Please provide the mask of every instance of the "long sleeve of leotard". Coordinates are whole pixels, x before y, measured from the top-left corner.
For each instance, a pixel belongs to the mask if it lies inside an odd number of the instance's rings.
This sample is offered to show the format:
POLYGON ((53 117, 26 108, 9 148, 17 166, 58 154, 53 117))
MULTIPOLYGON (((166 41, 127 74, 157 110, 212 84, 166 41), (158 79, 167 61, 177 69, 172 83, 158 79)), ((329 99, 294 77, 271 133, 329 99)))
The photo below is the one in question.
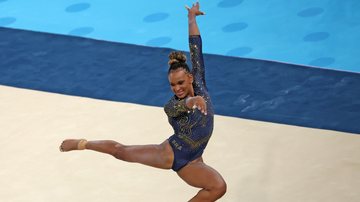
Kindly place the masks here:
POLYGON ((165 112, 166 113, 168 117, 177 117, 183 113, 185 113, 189 110, 186 105, 186 99, 183 99, 179 100, 175 98, 175 96, 171 98, 165 106, 164 108, 165 112))
POLYGON ((192 35, 189 37, 190 55, 192 67, 191 73, 193 74, 194 78, 194 84, 193 82, 194 90, 195 94, 198 95, 202 96, 206 99, 207 97, 209 100, 209 97, 206 85, 205 78, 205 68, 203 55, 202 50, 202 40, 200 35, 192 35))
POLYGON ((207 91, 205 79, 205 69, 202 50, 202 40, 200 35, 192 35, 190 36, 189 37, 189 44, 190 52, 192 67, 192 73, 194 77, 194 90, 197 95, 205 96, 207 93, 207 91))

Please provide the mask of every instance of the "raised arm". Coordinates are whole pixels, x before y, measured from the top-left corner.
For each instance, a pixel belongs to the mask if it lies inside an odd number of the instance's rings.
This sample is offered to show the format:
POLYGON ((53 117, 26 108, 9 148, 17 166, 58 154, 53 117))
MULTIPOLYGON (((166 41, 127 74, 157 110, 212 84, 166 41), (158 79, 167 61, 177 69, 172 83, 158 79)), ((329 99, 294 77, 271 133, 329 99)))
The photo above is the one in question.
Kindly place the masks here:
MULTIPOLYGON (((200 36, 200 33, 199 28, 196 21, 196 17, 200 15, 204 15, 204 14, 201 10, 200 12, 200 7, 199 2, 196 2, 191 8, 187 7, 186 7, 188 11, 188 21, 189 39, 190 53, 192 65, 192 73, 194 77, 195 82, 194 89, 195 91, 198 90, 205 88, 204 90, 208 90, 206 89, 205 78, 205 70, 202 51, 202 40, 200 36)), ((206 92, 199 92, 199 91, 196 93, 202 95, 206 92)))
POLYGON ((200 15, 204 15, 205 13, 201 11, 200 10, 200 6, 198 1, 197 3, 193 4, 193 6, 191 8, 187 6, 186 7, 187 11, 188 9, 188 18, 189 30, 189 34, 190 36, 195 35, 200 35, 200 32, 198 26, 196 22, 196 16, 200 15))

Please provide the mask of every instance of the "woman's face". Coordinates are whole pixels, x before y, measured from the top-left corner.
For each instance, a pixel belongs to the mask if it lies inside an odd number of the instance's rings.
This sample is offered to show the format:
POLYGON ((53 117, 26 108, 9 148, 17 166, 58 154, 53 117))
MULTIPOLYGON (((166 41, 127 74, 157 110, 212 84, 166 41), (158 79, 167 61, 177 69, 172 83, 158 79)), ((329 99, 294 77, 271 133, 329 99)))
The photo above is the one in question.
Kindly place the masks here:
POLYGON ((185 72, 187 71, 179 67, 179 69, 171 71, 170 72, 168 76, 169 81, 171 88, 171 89, 178 98, 181 99, 187 97, 190 93, 190 95, 193 94, 193 85, 192 87, 193 80, 193 76, 189 73, 185 72))

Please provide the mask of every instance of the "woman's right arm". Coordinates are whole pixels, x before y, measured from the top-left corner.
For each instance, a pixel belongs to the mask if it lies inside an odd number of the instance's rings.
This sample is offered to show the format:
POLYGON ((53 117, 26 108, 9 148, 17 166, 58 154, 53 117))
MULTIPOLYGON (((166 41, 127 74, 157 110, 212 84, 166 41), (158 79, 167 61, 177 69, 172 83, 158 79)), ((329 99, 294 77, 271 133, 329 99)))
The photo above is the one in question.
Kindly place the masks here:
POLYGON ((169 100, 167 104, 164 106, 164 110, 168 117, 177 117, 184 113, 185 113, 190 110, 189 109, 186 104, 186 99, 178 100, 173 97, 173 98, 169 100))
POLYGON ((207 115, 207 106, 205 100, 200 96, 197 96, 193 97, 188 97, 184 99, 180 100, 175 99, 174 97, 164 106, 164 110, 168 117, 177 117, 184 113, 188 112, 192 109, 197 109, 201 111, 204 115, 207 115))

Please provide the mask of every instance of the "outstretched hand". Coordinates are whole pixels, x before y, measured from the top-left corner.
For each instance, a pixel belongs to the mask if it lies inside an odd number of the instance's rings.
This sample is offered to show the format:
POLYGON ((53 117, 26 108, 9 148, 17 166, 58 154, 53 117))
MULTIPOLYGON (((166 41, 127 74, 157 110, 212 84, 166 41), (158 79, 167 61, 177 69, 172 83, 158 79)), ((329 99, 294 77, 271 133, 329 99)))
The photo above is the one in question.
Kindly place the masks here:
POLYGON ((185 5, 185 7, 188 11, 190 16, 191 15, 197 16, 200 15, 205 15, 205 13, 201 11, 200 12, 200 7, 199 2, 197 2, 193 4, 191 8, 189 6, 185 5))
POLYGON ((188 108, 196 109, 198 110, 205 115, 207 115, 207 105, 206 101, 203 97, 199 96, 194 96, 196 97, 190 97, 186 100, 186 104, 188 108))

